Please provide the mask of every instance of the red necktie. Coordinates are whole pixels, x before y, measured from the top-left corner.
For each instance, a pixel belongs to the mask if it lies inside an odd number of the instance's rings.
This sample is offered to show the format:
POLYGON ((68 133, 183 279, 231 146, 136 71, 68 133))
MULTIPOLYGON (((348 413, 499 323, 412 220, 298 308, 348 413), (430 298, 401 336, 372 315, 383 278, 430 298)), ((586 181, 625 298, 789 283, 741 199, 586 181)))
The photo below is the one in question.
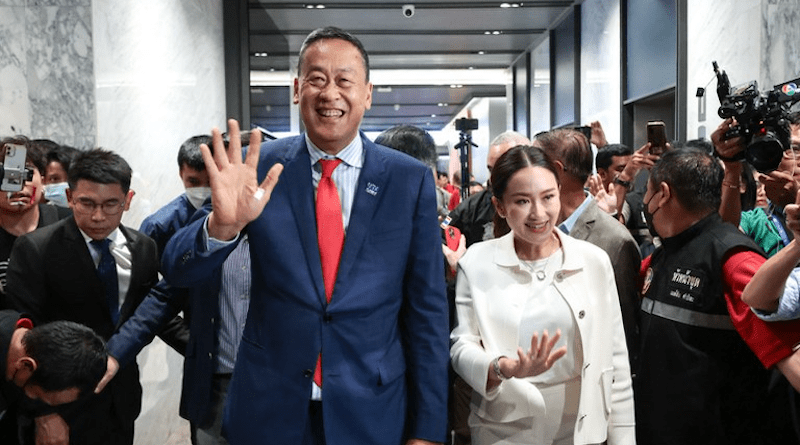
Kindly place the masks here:
MULTIPOLYGON (((338 159, 333 160, 319 160, 322 167, 322 176, 317 188, 316 213, 318 236, 318 242, 321 260, 322 272, 327 303, 330 303, 338 269, 344 238, 343 220, 339 195, 331 176, 334 170, 342 161, 338 159)), ((314 375, 314 381, 320 387, 322 386, 321 357, 320 353, 314 375)))

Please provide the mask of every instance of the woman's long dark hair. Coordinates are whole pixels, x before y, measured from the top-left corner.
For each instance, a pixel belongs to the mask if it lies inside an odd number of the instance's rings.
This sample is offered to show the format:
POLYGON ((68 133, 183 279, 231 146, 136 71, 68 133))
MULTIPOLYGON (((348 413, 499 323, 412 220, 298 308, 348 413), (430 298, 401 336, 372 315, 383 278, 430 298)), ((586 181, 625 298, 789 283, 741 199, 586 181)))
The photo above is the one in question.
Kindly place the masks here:
MULTIPOLYGON (((528 167, 542 167, 552 172, 559 184, 557 171, 554 162, 546 152, 537 147, 526 145, 521 145, 510 149, 499 158, 492 169, 491 179, 492 191, 493 195, 498 201, 502 201, 504 195, 511 177, 517 172, 528 167)), ((494 218, 494 237, 498 238, 510 232, 510 228, 505 219, 496 212, 494 218)))

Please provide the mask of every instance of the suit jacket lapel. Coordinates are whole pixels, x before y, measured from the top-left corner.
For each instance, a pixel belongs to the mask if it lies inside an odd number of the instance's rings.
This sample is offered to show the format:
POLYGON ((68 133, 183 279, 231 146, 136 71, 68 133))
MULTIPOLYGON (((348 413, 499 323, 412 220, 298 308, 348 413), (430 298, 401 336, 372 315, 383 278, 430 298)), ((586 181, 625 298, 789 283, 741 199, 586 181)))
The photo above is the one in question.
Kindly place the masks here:
POLYGON ((385 185, 387 177, 385 160, 372 142, 361 133, 365 155, 363 168, 359 176, 349 223, 345 239, 345 243, 340 262, 332 304, 336 302, 337 289, 346 277, 354 264, 358 254, 372 225, 371 223, 378 205, 385 193, 385 185))
POLYGON ((326 302, 317 237, 314 198, 314 190, 311 175, 310 159, 304 135, 294 139, 287 149, 283 161, 284 168, 280 184, 287 184, 287 192, 300 238, 309 271, 314 283, 320 303, 325 306, 326 302))
POLYGON ((597 218, 595 211, 597 208, 595 203, 591 202, 584 210, 577 220, 573 228, 568 234, 574 238, 583 240, 587 239, 597 218))

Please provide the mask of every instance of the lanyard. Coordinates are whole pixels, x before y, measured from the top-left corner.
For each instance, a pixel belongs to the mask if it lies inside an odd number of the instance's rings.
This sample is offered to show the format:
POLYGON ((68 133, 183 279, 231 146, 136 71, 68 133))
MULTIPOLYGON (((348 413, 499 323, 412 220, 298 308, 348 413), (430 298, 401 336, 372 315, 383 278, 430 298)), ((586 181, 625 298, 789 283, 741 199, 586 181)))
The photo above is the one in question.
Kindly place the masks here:
POLYGON ((776 228, 782 240, 784 247, 788 245, 790 241, 786 232, 779 218, 773 213, 769 217, 773 224, 776 228))

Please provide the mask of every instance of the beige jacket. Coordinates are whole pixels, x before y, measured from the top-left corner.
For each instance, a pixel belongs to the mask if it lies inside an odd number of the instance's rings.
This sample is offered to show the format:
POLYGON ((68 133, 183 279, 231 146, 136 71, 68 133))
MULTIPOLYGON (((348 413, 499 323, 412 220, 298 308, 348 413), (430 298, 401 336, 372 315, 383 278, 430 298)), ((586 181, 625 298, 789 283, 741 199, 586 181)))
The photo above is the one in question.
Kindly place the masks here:
MULTIPOLYGON (((502 382, 499 387, 487 393, 486 384, 490 363, 498 356, 516 357, 519 322, 498 325, 494 319, 520 319, 526 298, 530 298, 529 284, 533 277, 521 264, 514 250, 513 233, 503 237, 473 245, 459 262, 456 296, 458 326, 451 332, 451 358, 454 369, 478 393, 473 395, 471 408, 479 417, 496 422, 508 422, 526 417, 544 416, 544 402, 537 388, 527 380, 513 379, 502 382), (508 311, 505 315, 489 317, 489 306, 493 312, 508 311)), ((557 231, 564 250, 564 265, 556 274, 553 284, 568 303, 578 326, 583 352, 582 380, 578 416, 575 429, 575 444, 601 443, 607 440, 609 445, 635 444, 634 404, 628 356, 613 271, 607 253, 587 242, 577 240, 557 231)))

